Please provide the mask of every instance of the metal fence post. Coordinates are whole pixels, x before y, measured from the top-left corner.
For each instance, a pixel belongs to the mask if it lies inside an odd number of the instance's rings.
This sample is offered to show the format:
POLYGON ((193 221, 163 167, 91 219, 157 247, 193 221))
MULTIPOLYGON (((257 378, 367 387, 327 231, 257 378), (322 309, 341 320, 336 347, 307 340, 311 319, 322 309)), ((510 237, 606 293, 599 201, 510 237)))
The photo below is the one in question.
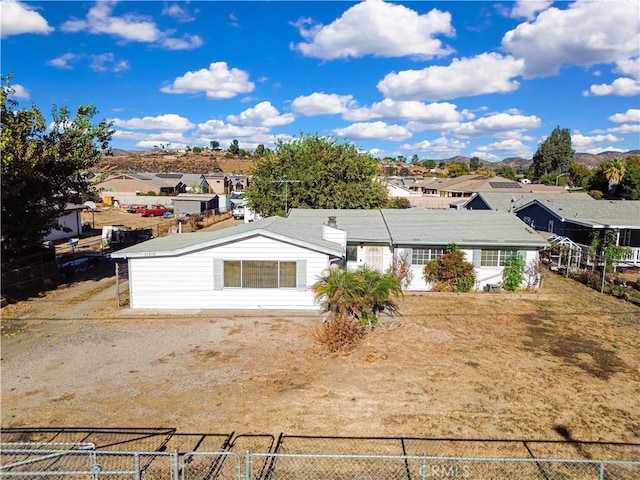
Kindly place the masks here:
POLYGON ((135 471, 134 476, 135 474, 135 480, 141 480, 142 476, 141 477, 140 464, 140 455, 137 451, 134 455, 134 467, 135 471))
POLYGON ((422 458, 422 463, 420 471, 421 479, 424 480, 427 478, 427 460, 426 458, 422 458))
POLYGON ((251 452, 247 449, 246 451, 245 458, 245 480, 251 480, 252 470, 252 466, 251 464, 252 460, 251 456, 251 452))
POLYGON ((178 450, 174 449, 172 453, 171 458, 173 468, 174 476, 174 480, 180 480, 179 477, 180 473, 179 464, 178 450))
POLYGON ((604 462, 600 462, 599 480, 604 480, 605 466, 604 462))

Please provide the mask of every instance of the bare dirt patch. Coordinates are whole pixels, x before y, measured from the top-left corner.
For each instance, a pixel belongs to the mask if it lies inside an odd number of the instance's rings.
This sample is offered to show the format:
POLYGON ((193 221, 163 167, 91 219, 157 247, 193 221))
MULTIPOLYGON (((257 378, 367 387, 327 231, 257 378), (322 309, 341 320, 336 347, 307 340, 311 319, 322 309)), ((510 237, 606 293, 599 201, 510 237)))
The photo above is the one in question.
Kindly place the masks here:
POLYGON ((511 439, 534 438, 638 442, 640 434, 640 309, 632 304, 600 294, 565 278, 551 275, 539 294, 408 294, 401 305, 402 317, 384 320, 350 356, 330 356, 314 341, 313 330, 321 323, 321 315, 307 312, 247 311, 139 311, 115 308, 114 277, 79 282, 2 310, 2 427, 173 427, 183 432, 287 433, 297 435, 388 436, 511 439))

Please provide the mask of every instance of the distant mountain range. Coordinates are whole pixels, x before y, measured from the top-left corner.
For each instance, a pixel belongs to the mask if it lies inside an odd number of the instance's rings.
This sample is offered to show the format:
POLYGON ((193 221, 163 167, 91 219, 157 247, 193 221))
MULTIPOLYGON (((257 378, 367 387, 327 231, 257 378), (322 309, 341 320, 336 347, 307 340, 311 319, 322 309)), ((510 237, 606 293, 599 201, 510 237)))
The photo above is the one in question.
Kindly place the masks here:
MULTIPOLYGON (((597 154, 579 153, 575 153, 575 161, 586 165, 591 168, 595 168, 602 163, 617 157, 624 158, 630 155, 640 155, 640 150, 634 150, 626 152, 620 152, 608 151, 597 154)), ((481 160, 483 166, 489 166, 492 168, 499 168, 502 166, 509 166, 515 170, 527 168, 532 163, 532 159, 526 159, 519 157, 510 157, 497 162, 489 162, 481 160)), ((457 156, 443 161, 446 163, 457 162, 469 164, 470 158, 463 156, 457 156)))

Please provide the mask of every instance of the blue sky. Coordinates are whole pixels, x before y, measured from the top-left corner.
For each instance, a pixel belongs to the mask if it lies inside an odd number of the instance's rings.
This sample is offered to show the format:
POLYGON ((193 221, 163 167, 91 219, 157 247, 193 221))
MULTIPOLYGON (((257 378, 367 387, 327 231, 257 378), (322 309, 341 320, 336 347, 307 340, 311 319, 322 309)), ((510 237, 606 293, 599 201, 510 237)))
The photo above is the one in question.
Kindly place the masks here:
POLYGON ((323 1, 193 2, 157 1, 31 1, 1 0, 2 74, 13 72, 17 99, 26 108, 34 101, 46 115, 52 104, 72 107, 92 103, 99 109, 99 117, 115 121, 112 147, 135 150, 205 146, 215 139, 225 150, 234 138, 244 150, 253 150, 259 143, 272 148, 276 140, 297 137, 303 132, 349 141, 379 158, 416 155, 421 159, 445 159, 456 155, 477 156, 488 162, 515 156, 531 158, 539 143, 557 126, 571 129, 574 149, 579 152, 626 151, 640 148, 640 4, 637 0, 560 2, 540 1, 492 2, 488 1, 394 2, 371 0, 360 2, 323 1))

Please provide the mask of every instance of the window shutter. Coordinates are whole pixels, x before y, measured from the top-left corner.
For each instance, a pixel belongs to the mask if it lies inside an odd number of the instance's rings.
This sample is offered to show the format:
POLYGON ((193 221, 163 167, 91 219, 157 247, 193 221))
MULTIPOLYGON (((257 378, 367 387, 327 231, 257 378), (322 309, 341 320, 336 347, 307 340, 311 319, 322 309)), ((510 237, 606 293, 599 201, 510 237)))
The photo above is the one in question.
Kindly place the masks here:
POLYGON ((222 290, 224 285, 224 263, 222 258, 214 258, 214 290, 222 290))
POLYGON ((482 251, 481 249, 474 249, 473 252, 473 259, 472 264, 473 262, 474 267, 481 267, 482 251))
POLYGON ((296 265, 296 274, 297 280, 296 282, 297 290, 306 290, 307 284, 306 285, 307 273, 307 259, 300 259, 302 260, 297 260, 296 265))

